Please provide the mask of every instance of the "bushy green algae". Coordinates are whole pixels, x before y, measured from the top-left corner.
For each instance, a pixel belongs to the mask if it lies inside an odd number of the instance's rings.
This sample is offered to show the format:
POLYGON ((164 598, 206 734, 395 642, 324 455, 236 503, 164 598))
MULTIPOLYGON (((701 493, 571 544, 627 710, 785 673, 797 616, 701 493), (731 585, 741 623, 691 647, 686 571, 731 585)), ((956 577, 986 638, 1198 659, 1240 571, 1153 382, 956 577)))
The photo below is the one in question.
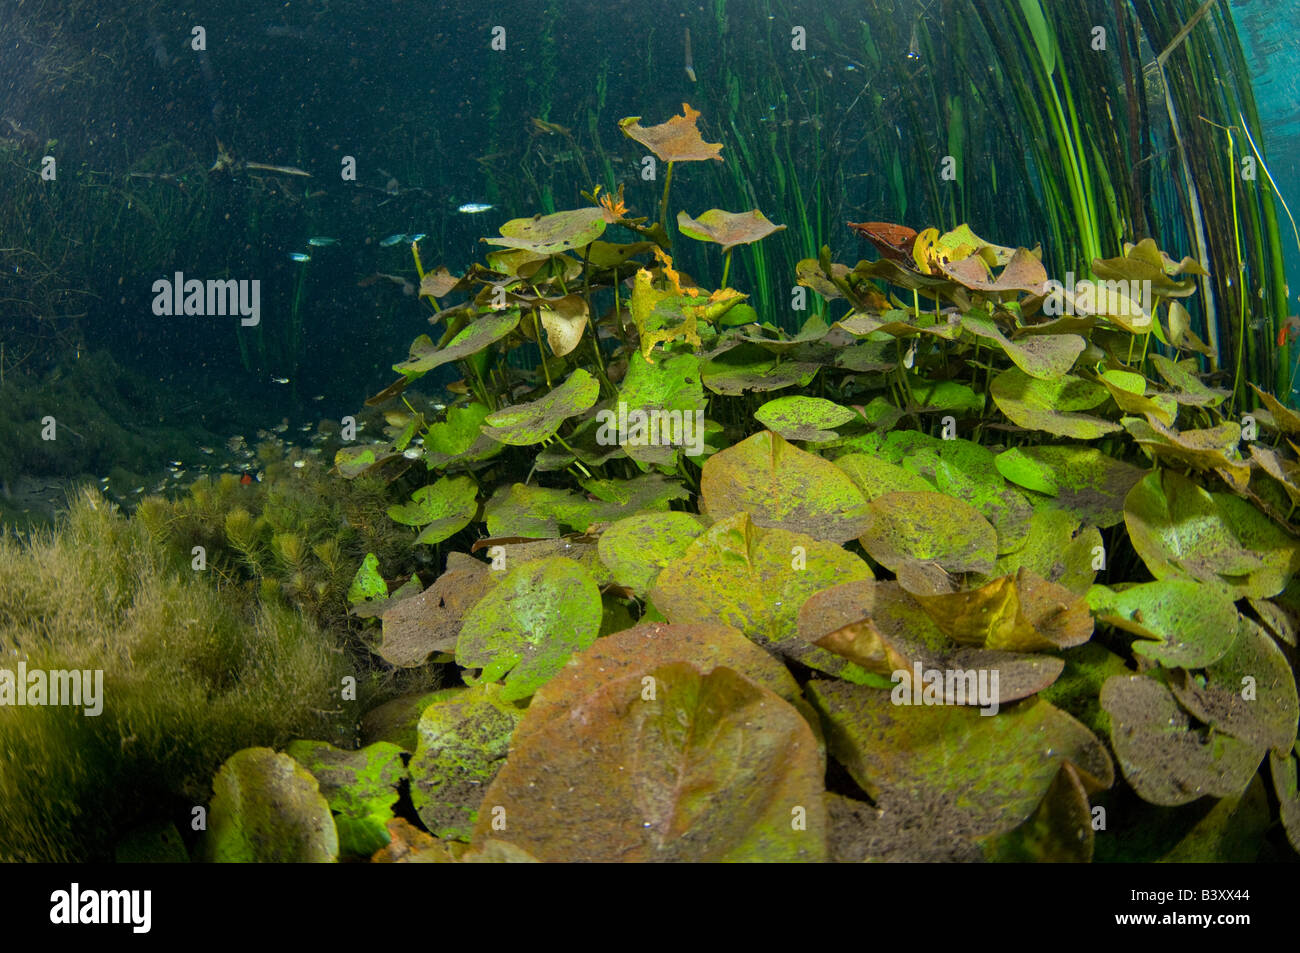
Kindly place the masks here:
POLYGON ((152 539, 140 521, 128 521, 93 491, 76 501, 59 528, 23 540, 0 538, 0 668, 97 670, 103 670, 103 713, 93 718, 80 707, 0 706, 0 861, 78 861, 111 859, 116 839, 138 823, 165 816, 176 818, 188 834, 192 807, 207 803, 214 771, 231 753, 248 746, 282 744, 296 735, 349 741, 357 713, 339 698, 348 664, 323 635, 297 613, 215 584, 152 539))

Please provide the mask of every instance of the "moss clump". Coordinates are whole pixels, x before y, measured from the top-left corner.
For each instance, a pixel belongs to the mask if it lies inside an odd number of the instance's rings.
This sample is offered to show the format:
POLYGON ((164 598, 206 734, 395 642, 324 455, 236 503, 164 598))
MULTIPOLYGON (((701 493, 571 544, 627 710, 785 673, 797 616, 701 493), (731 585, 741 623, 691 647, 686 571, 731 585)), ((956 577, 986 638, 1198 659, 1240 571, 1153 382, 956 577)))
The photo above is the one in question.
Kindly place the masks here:
POLYGON ((103 711, 95 718, 74 707, 0 706, 0 861, 75 861, 111 859, 116 839, 143 821, 170 816, 187 822, 191 807, 208 802, 213 771, 235 751, 250 746, 283 744, 291 737, 319 737, 350 744, 360 708, 339 698, 343 677, 350 674, 345 657, 314 625, 287 607, 264 603, 242 588, 213 585, 211 573, 195 573, 138 520, 127 520, 93 490, 80 497, 57 528, 26 540, 0 538, 0 668, 96 670, 103 670, 103 711))

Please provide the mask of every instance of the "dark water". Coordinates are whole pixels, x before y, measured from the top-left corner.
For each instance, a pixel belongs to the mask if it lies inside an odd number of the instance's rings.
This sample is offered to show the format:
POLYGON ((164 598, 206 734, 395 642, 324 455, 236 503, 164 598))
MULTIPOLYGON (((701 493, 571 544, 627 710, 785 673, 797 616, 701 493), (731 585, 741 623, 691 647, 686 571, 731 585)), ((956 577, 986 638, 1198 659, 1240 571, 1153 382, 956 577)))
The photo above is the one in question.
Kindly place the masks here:
MULTIPOLYGON (((723 143, 726 162, 683 165, 674 181, 673 208, 757 208, 788 229, 755 253, 738 254, 729 282, 750 292, 763 319, 789 326, 784 302, 796 262, 827 243, 839 262, 868 256, 845 220, 971 225, 981 235, 1008 245, 1043 242, 1046 229, 1003 90, 1012 81, 980 35, 970 0, 624 2, 617 0, 416 3, 411 0, 340 0, 115 3, 80 0, 5 0, 0 10, 0 100, 3 337, 7 372, 39 372, 98 349, 154 387, 160 408, 219 437, 276 422, 346 414, 386 383, 431 310, 402 284, 416 279, 408 241, 381 247, 387 235, 420 233, 423 264, 460 270, 487 251, 477 240, 510 218, 584 205, 580 191, 623 184, 634 212, 654 216, 661 183, 640 178, 642 149, 618 130, 622 116, 662 123, 688 102, 700 110, 705 139, 723 143), (188 278, 259 282, 260 325, 241 330, 236 316, 156 316, 154 284, 179 272, 188 278), (931 185, 933 162, 951 148, 954 108, 986 118, 970 127, 960 188, 940 191, 931 185), (53 182, 34 178, 46 154, 58 161, 53 182), (494 206, 478 215, 457 211, 468 202, 494 206), (258 164, 297 168, 311 177, 254 167, 258 164), (689 28, 694 79, 684 69, 689 28), (796 27, 807 35, 803 49, 791 43, 796 27), (313 235, 338 242, 310 248, 313 235)), ((1257 132, 1285 198, 1300 207, 1300 100, 1295 73, 1297 2, 1239 0, 1233 6, 1266 125, 1257 132)), ((702 282, 720 280, 720 258, 704 246, 684 242, 677 262, 702 282)), ((1173 207, 1156 226, 1170 251, 1190 251, 1173 207)), ((1153 191, 1173 173, 1167 143, 1157 143, 1153 191)), ((1292 285, 1300 290, 1300 262, 1283 219, 1292 285)), ((1105 23, 1111 3, 1093 3, 1105 23)))

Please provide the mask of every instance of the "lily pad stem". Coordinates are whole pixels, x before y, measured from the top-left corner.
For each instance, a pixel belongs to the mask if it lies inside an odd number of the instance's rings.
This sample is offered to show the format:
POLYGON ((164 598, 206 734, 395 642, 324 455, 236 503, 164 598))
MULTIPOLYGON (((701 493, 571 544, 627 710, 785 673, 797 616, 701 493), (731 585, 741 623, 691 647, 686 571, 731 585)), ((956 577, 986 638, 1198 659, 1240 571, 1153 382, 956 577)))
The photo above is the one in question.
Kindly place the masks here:
POLYGON ((727 282, 734 248, 728 249, 724 257, 724 268, 722 276, 721 288, 725 289, 727 286, 727 282))
POLYGON ((532 310, 534 321, 536 338, 542 366, 547 384, 548 390, 553 387, 546 358, 542 335, 542 331, 537 309, 532 310))
POLYGON ((669 160, 665 177, 665 182, 661 205, 660 224, 666 235, 667 233, 668 209, 668 201, 674 166, 674 162, 669 160))

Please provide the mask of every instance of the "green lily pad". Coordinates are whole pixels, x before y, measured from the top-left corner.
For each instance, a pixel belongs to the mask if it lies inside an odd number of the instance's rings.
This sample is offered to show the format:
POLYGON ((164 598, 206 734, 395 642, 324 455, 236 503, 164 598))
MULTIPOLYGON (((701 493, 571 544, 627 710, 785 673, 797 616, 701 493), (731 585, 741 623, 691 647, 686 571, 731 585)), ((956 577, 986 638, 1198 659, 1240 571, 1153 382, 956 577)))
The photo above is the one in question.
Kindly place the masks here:
POLYGON ((756 242, 777 231, 783 230, 786 226, 773 224, 758 209, 741 213, 728 212, 714 208, 702 213, 696 220, 680 210, 677 217, 678 229, 684 234, 699 241, 712 242, 721 245, 724 253, 738 245, 756 242))
POLYGON ((1101 534, 1095 526, 1083 524, 1075 514, 1059 509, 1044 508, 1035 512, 1030 521, 1024 545, 1015 552, 998 557, 992 575, 1007 575, 1025 567, 1048 581, 1057 583, 1075 594, 1085 595, 1097 575, 1093 567, 1096 548, 1103 546, 1101 534))
POLYGON ((1211 494, 1186 477, 1170 469, 1148 474, 1133 487, 1125 501, 1125 520, 1132 545, 1156 579, 1182 575, 1229 587, 1238 597, 1267 598, 1281 592, 1300 564, 1300 546, 1249 503, 1227 494, 1211 494))
POLYGON ((955 380, 933 380, 910 374, 908 388, 919 407, 961 415, 975 415, 983 411, 985 401, 983 395, 967 385, 955 380))
POLYGON ((515 750, 485 795, 473 839, 476 846, 492 835, 492 815, 506 818, 505 837, 542 861, 823 861, 826 853, 822 766, 816 739, 804 717, 777 695, 724 666, 702 675, 691 663, 677 662, 614 680, 573 704, 568 717, 550 717, 515 750))
POLYGON ((356 573, 347 594, 348 602, 354 606, 381 601, 388 597, 388 585, 379 571, 377 556, 373 553, 367 553, 356 573))
POLYGON ((1059 708, 1067 711, 1100 737, 1108 737, 1111 730, 1110 715, 1101 707, 1099 698, 1102 687, 1108 678, 1117 675, 1130 675, 1131 671, 1124 658, 1111 651, 1095 639, 1060 653, 1065 666, 1059 677, 1042 691, 1043 698, 1059 708))
POLYGON ((992 569, 997 553, 997 535, 992 525, 970 505, 945 494, 934 492, 896 492, 883 495, 869 503, 873 524, 860 538, 861 545, 873 559, 895 572, 906 561, 933 562, 951 572, 987 572, 992 569))
POLYGON ((566 381, 538 400, 508 407, 490 414, 484 420, 482 431, 495 440, 508 445, 523 446, 540 443, 555 434, 564 420, 582 413, 594 405, 599 396, 600 383, 582 368, 576 368, 566 381))
POLYGON ((1100 375, 1099 382, 1105 387, 1116 404, 1125 414, 1134 415, 1150 414, 1166 425, 1172 425, 1178 413, 1178 403, 1167 394, 1158 393, 1146 396, 1148 382, 1143 375, 1109 368, 1100 375))
POLYGON ((472 521, 477 512, 477 484, 469 476, 456 477, 443 477, 433 484, 417 489, 412 495, 411 502, 390 507, 387 512, 390 518, 403 525, 425 527, 417 538, 416 543, 436 544, 457 533, 472 521))
POLYGON ((1011 368, 998 375, 992 382, 990 390, 999 409, 1015 424, 1028 430, 1040 430, 1054 435, 1082 439, 1094 439, 1121 429, 1119 424, 1083 413, 1096 407, 1107 399, 1108 393, 1104 387, 1068 374, 1052 381, 1037 380, 1018 368, 1011 368))
POLYGON ((456 662, 465 668, 483 668, 480 679, 486 683, 506 679, 501 698, 503 702, 526 698, 563 666, 571 653, 592 643, 600 631, 602 608, 598 586, 588 571, 571 559, 559 556, 532 561, 507 570, 505 577, 466 614, 457 644, 456 662))
POLYGON ((421 335, 412 343, 408 360, 392 366, 394 370, 413 380, 444 364, 469 357, 508 335, 518 326, 520 315, 518 309, 509 309, 480 315, 451 339, 445 347, 439 348, 428 335, 421 335))
POLYGON ((340 476, 346 479, 352 479, 368 473, 394 460, 402 459, 402 453, 393 450, 390 446, 381 443, 364 446, 341 447, 335 454, 334 464, 340 476))
POLYGON ((1243 793, 1262 760, 1265 749, 1228 735, 1192 728, 1190 719, 1168 688, 1149 678, 1126 675, 1108 678, 1101 691, 1101 704, 1112 720, 1111 744, 1127 782, 1141 798, 1152 804, 1171 806, 1186 804, 1204 796, 1233 797, 1243 793))
POLYGON ((402 758, 403 750, 399 745, 381 741, 359 750, 343 750, 323 741, 297 740, 287 745, 286 752, 316 777, 320 790, 334 812, 341 856, 368 858, 389 843, 390 837, 385 823, 394 817, 392 808, 399 798, 398 786, 407 774, 402 758))
POLYGON ((607 223, 602 209, 593 207, 557 212, 549 215, 509 220, 500 227, 501 237, 482 239, 489 244, 524 250, 543 255, 554 255, 591 244, 603 234, 607 223))
POLYGON ((1173 389, 1171 396, 1180 404, 1195 406, 1217 406, 1228 396, 1227 392, 1207 387, 1198 376, 1194 359, 1176 363, 1160 354, 1151 354, 1150 359, 1157 372, 1173 389))
POLYGON ((465 406, 453 406, 447 410, 445 420, 429 425, 424 438, 424 454, 426 463, 430 469, 442 469, 453 465, 461 466, 485 460, 502 452, 503 446, 483 433, 481 425, 491 412, 485 404, 475 402, 465 406))
POLYGON ((795 447, 779 435, 765 430, 708 458, 703 467, 700 480, 701 510, 716 521, 740 512, 748 512, 757 525, 803 531, 818 539, 844 542, 862 533, 867 524, 866 501, 850 477, 832 462, 795 447))
POLYGON ((942 828, 960 836, 979 837, 1012 831, 1031 817, 1051 786, 1063 762, 1074 764, 1087 791, 1105 789, 1113 782, 1113 767, 1103 745, 1086 727, 1040 698, 1027 699, 1003 708, 996 716, 986 717, 975 707, 943 705, 898 706, 890 698, 895 692, 833 681, 812 681, 807 684, 808 698, 826 722, 829 751, 872 798, 923 806, 926 813, 942 817, 942 828))
POLYGON ((986 840, 984 844, 985 858, 992 862, 1009 863, 1089 863, 1092 858, 1095 837, 1091 809, 1086 789, 1073 766, 1067 761, 1061 767, 1040 803, 1028 820, 1012 831, 986 840))
POLYGON ((729 396, 737 396, 749 391, 762 393, 794 386, 807 387, 822 365, 791 359, 782 360, 781 356, 771 354, 758 345, 751 343, 744 343, 708 360, 702 368, 703 383, 712 392, 729 396))
POLYGON ((646 463, 662 463, 671 467, 680 447, 692 453, 703 448, 688 446, 697 433, 695 412, 702 412, 706 406, 700 374, 700 360, 694 353, 667 354, 651 364, 637 351, 628 356, 628 371, 621 385, 617 413, 612 408, 597 440, 604 445, 622 446, 633 459, 646 463))
POLYGON ((1293 849, 1300 853, 1300 785, 1297 780, 1300 773, 1300 746, 1295 746, 1283 757, 1275 751, 1270 752, 1270 773, 1272 777, 1275 792, 1279 802, 1281 820, 1293 849))
POLYGON ((1295 679, 1286 656, 1272 639, 1252 620, 1242 618, 1236 638, 1226 653, 1207 667, 1203 675, 1181 672, 1170 680, 1170 688, 1183 706, 1200 721, 1243 740, 1282 753, 1289 751, 1295 741, 1300 708, 1295 679))
POLYGON ((661 571, 651 592, 651 601, 674 624, 713 622, 732 626, 763 646, 788 655, 809 666, 851 678, 865 678, 863 671, 845 670, 845 661, 798 639, 797 616, 800 605, 814 593, 841 582, 871 578, 870 568, 858 557, 836 545, 782 529, 757 527, 743 511, 718 521, 690 544, 684 555, 661 571))
POLYGON ((1222 658, 1237 637, 1238 615, 1232 597, 1225 588, 1186 578, 1168 577, 1154 582, 1136 585, 1117 591, 1104 586, 1095 586, 1088 592, 1088 602, 1098 619, 1153 641, 1136 641, 1132 647, 1135 653, 1171 667, 1202 668, 1222 658))
POLYGON ((998 470, 1010 481, 1024 487, 1054 497, 1050 507, 1065 510, 1085 522, 1103 529, 1116 524, 1124 518, 1124 500, 1144 474, 1143 470, 1110 457, 1095 448, 1078 445, 1041 445, 1010 449, 998 455, 995 462, 998 470))
POLYGON ((1242 795, 1219 799, 1210 809, 1175 846, 1159 860, 1163 863, 1251 863, 1258 860, 1265 835, 1272 822, 1270 807, 1261 777, 1257 773, 1242 795))
POLYGON ((1241 425, 1229 419, 1216 427, 1179 432, 1167 427, 1158 419, 1149 416, 1147 420, 1125 418, 1124 425, 1136 442, 1153 458, 1173 461, 1174 465, 1217 473, 1238 490, 1245 490, 1250 478, 1250 467, 1242 460, 1238 446, 1241 436, 1241 425))
POLYGON ((637 514, 620 520, 602 532, 598 545, 599 557, 609 569, 618 583, 629 588, 637 595, 643 597, 649 592, 661 570, 682 556, 692 541, 704 531, 706 524, 702 518, 683 512, 653 512, 637 514))
POLYGON ((1031 377, 1048 381, 1057 380, 1067 373, 1086 346, 1085 339, 1075 334, 1040 335, 1014 340, 1007 338, 991 319, 975 312, 969 312, 961 317, 962 327, 978 337, 995 341, 1019 369, 1031 377))
POLYGON ((890 492, 933 492, 933 484, 914 472, 873 454, 863 453, 851 453, 836 458, 835 464, 850 476, 868 502, 890 492))
POLYGON ((438 692, 421 714, 417 728, 418 744, 409 766, 412 802, 425 826, 438 838, 468 841, 477 819, 484 789, 494 780, 508 753, 511 737, 524 712, 508 701, 500 685, 482 684, 468 688, 451 688, 438 692))
POLYGON ((731 627, 717 624, 675 625, 648 622, 599 639, 590 647, 574 655, 562 671, 541 688, 529 703, 528 716, 516 731, 511 743, 512 748, 524 747, 538 730, 553 721, 566 719, 577 704, 618 677, 644 674, 664 664, 688 661, 704 675, 723 665, 797 706, 803 702, 800 688, 783 663, 731 627))
POLYGON ((205 845, 206 858, 213 862, 261 862, 276 863, 335 862, 339 855, 339 841, 330 807, 311 773, 288 755, 263 747, 244 748, 228 758, 215 775, 205 845))
POLYGON ((784 439, 817 442, 833 440, 838 436, 832 429, 860 418, 854 410, 824 399, 796 395, 774 399, 762 405, 754 414, 755 418, 769 430, 779 433, 784 439))
MULTIPOLYGON (((691 495, 679 483, 659 474, 648 474, 620 483, 617 495, 608 500, 588 498, 568 490, 517 484, 499 487, 483 509, 488 531, 491 537, 553 538, 560 536, 560 526, 583 532, 593 523, 617 520, 631 510, 667 510, 670 502, 691 495)), ((589 482, 591 489, 599 489, 601 484, 589 482)))

